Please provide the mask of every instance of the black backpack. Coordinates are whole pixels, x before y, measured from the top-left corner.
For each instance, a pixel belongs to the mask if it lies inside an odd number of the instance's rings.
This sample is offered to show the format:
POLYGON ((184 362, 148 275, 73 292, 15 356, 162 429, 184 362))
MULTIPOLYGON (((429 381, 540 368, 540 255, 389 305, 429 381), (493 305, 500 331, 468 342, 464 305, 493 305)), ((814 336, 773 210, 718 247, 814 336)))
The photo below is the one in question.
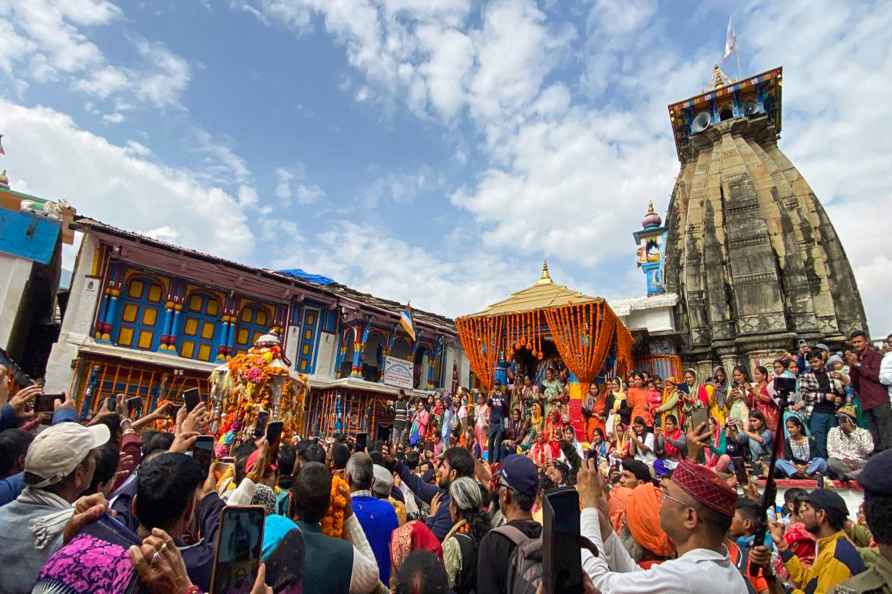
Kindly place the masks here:
POLYGON ((459 545, 461 556, 461 572, 456 576, 454 588, 455 594, 476 594, 478 544, 476 540, 467 534, 457 533, 453 535, 459 545))
POLYGON ((543 541, 541 536, 537 538, 531 538, 516 527, 507 524, 492 530, 508 538, 515 546, 508 560, 507 589, 508 594, 535 594, 543 581, 542 548, 543 541))

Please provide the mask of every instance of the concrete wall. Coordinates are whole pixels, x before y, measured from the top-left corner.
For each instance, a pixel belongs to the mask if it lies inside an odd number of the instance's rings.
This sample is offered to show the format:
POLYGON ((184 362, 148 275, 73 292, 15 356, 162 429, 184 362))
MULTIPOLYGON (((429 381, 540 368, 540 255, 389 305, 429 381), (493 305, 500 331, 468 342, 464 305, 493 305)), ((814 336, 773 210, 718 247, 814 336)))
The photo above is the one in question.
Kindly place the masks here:
POLYGON ((46 377, 46 390, 51 393, 69 389, 72 378, 71 361, 77 357, 78 346, 84 343, 89 337, 92 326, 93 318, 100 295, 101 278, 90 276, 93 261, 98 249, 98 242, 88 233, 82 241, 73 272, 68 305, 61 329, 58 341, 53 345, 47 366, 46 377))
POLYGON ((31 261, 7 254, 0 253, 0 346, 7 347, 10 343, 24 295, 34 265, 31 261))

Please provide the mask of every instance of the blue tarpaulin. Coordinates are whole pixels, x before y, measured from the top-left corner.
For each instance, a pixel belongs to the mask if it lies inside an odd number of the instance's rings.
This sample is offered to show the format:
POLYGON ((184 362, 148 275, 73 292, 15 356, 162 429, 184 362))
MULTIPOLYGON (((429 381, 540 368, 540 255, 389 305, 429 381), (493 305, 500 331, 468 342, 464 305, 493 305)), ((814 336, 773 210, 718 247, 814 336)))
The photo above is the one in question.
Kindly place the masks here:
POLYGON ((315 284, 324 286, 332 284, 336 284, 334 280, 325 276, 308 273, 301 269, 298 268, 294 269, 278 270, 277 273, 294 278, 315 284))
POLYGON ((61 229, 61 223, 57 220, 30 213, 0 209, 0 252, 6 253, 46 265, 51 261, 61 229))

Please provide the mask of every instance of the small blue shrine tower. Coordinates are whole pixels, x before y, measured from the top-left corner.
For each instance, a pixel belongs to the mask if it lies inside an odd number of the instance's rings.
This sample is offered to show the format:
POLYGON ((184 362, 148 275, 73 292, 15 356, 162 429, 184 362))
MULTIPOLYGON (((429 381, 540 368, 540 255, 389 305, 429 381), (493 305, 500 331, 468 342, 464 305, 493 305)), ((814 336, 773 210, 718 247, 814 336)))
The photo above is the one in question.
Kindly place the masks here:
POLYGON ((655 211, 653 202, 650 202, 647 213, 642 221, 642 230, 636 231, 633 235, 637 245, 637 265, 644 273, 646 277, 647 296, 663 294, 665 290, 663 281, 664 245, 667 229, 663 226, 661 218, 655 211))

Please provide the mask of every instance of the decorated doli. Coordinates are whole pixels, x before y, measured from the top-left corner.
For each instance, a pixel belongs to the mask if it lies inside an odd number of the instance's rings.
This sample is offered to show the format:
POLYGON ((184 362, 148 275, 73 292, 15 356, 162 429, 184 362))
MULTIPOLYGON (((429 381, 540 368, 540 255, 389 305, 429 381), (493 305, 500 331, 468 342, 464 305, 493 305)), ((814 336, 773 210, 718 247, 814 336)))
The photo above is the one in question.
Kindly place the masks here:
POLYGON ((306 376, 293 373, 282 351, 281 342, 275 334, 268 334, 260 337, 249 351, 237 355, 215 369, 210 378, 211 388, 210 400, 212 429, 218 438, 218 450, 229 450, 233 445, 252 438, 259 413, 264 411, 269 413, 269 420, 283 421, 283 442, 298 433, 303 422, 304 402, 308 384, 306 376))

